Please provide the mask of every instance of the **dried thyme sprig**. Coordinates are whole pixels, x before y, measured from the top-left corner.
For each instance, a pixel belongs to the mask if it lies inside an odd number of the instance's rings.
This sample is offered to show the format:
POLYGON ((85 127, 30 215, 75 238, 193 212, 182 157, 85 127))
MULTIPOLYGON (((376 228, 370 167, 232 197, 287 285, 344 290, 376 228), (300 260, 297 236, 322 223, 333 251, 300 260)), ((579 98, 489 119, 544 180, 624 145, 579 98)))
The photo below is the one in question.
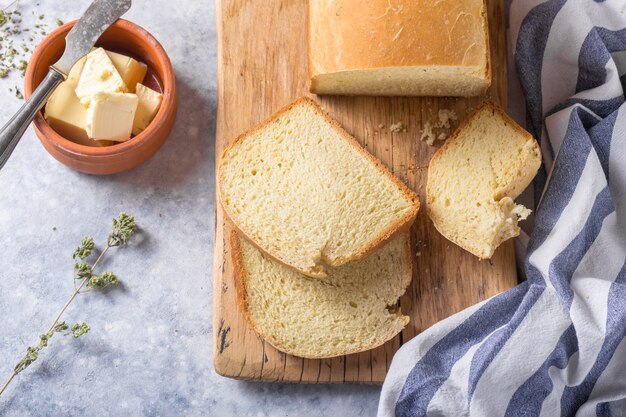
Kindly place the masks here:
POLYGON ((112 230, 107 239, 107 244, 91 266, 84 261, 94 253, 95 245, 93 238, 89 236, 82 239, 81 245, 76 248, 73 254, 74 266, 74 279, 82 279, 71 296, 58 313, 48 330, 39 336, 39 343, 35 346, 28 347, 25 356, 17 363, 8 379, 0 389, 0 396, 16 376, 38 359, 40 351, 46 347, 55 333, 60 333, 78 338, 90 331, 90 327, 84 322, 76 323, 70 329, 66 322, 60 322, 60 318, 84 286, 102 289, 119 283, 118 277, 110 272, 105 272, 100 275, 94 275, 93 272, 111 247, 125 246, 136 230, 134 217, 122 212, 117 218, 113 219, 113 225, 112 230))

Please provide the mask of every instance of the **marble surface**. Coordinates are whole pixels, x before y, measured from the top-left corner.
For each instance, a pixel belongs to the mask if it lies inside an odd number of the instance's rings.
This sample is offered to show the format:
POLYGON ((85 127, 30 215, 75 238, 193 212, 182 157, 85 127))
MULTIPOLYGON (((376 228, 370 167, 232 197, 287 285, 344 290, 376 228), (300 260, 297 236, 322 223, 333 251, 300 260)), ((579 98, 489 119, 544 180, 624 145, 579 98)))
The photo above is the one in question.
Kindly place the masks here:
MULTIPOLYGON (((163 43, 175 67, 180 98, 179 116, 172 135, 157 155, 142 166, 125 173, 107 177, 94 177, 71 171, 48 155, 30 128, 0 175, 0 380, 6 378, 27 347, 34 344, 73 290, 71 253, 84 234, 92 234, 98 243, 106 239, 111 219, 124 210, 135 215, 142 231, 131 244, 108 257, 104 267, 117 273, 124 284, 103 293, 93 292, 80 295, 63 317, 69 322, 87 321, 93 330, 78 341, 57 335, 35 363, 18 376, 0 399, 0 415, 9 417, 26 416, 293 416, 306 415, 375 416, 380 388, 369 386, 328 386, 265 384, 230 380, 216 375, 212 366, 211 285, 214 197, 214 142, 216 99, 216 43, 213 4, 212 0, 136 0, 127 18, 145 27, 163 43)), ((66 21, 81 14, 90 1, 21 0, 18 6, 25 18, 46 14, 44 20, 52 25, 56 16, 66 21)), ((21 104, 8 89, 23 82, 17 75, 0 80, 0 121, 6 121, 21 104)))

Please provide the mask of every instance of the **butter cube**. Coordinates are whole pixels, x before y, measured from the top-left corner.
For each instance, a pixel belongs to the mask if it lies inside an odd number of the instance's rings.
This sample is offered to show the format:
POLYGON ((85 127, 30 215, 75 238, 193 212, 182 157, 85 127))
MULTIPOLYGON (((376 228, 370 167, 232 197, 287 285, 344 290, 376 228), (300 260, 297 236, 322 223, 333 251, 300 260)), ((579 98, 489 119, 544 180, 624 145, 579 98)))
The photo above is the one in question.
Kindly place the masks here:
POLYGON ((123 80, 130 93, 135 93, 135 86, 143 81, 147 72, 147 66, 144 64, 130 57, 114 52, 106 51, 107 54, 123 80))
POLYGON ((45 111, 45 117, 49 125, 58 133, 62 136, 68 139, 79 143, 83 143, 89 140, 84 128, 86 121, 86 115, 87 111, 80 102, 71 86, 61 84, 57 88, 54 93, 48 100, 45 111))
POLYGON ((48 99, 45 109, 45 118, 53 129, 61 135, 71 140, 79 140, 88 139, 84 129, 86 117, 86 110, 81 103, 74 91, 77 85, 86 58, 82 57, 74 66, 71 70, 66 81, 62 82, 55 90, 48 99))
POLYGON ((74 91, 78 82, 86 58, 82 57, 74 66, 71 70, 66 81, 62 82, 51 95, 48 100, 45 108, 44 115, 49 125, 58 133, 67 139, 80 144, 88 146, 100 147, 111 145, 113 142, 105 141, 96 141, 89 139, 85 130, 86 116, 87 111, 80 102, 74 91))
MULTIPOLYGON (((94 47, 88 56, 81 58, 71 70, 66 81, 60 84, 50 97, 46 105, 44 116, 52 128, 61 135, 77 143, 89 146, 107 146, 115 143, 109 140, 97 140, 96 137, 102 137, 114 134, 103 132, 96 127, 94 134, 93 119, 90 126, 91 139, 86 130, 87 126, 88 109, 84 106, 89 106, 93 95, 103 91, 121 92, 127 90, 134 91, 136 84, 144 80, 147 69, 146 65, 124 55, 94 47), (82 102, 78 95, 77 88, 83 96, 82 102), (89 64, 86 70, 86 64, 89 59, 89 64)), ((101 120, 106 109, 99 102, 99 114, 95 114, 96 121, 101 120)), ((118 137, 127 139, 131 136, 124 133, 118 137)), ((112 102, 107 100, 108 105, 112 102)))
POLYGON ((128 90, 122 78, 114 65, 105 50, 101 48, 96 48, 87 55, 75 92, 82 104, 87 105, 91 99, 91 96, 101 92, 126 93, 128 90))
POLYGON ((72 84, 75 88, 77 85, 81 74, 86 60, 86 56, 80 58, 71 69, 65 82, 65 83, 72 84))
POLYGON ((87 110, 85 130, 90 138, 96 140, 108 140, 118 142, 123 142, 130 139, 136 111, 138 104, 138 99, 137 95, 129 93, 109 92, 99 92, 90 97, 89 106, 87 110))
POLYGON ((149 88, 140 83, 136 84, 136 94, 138 98, 138 105, 134 120, 132 134, 137 135, 143 131, 154 118, 160 107, 162 100, 162 95, 156 91, 149 88))

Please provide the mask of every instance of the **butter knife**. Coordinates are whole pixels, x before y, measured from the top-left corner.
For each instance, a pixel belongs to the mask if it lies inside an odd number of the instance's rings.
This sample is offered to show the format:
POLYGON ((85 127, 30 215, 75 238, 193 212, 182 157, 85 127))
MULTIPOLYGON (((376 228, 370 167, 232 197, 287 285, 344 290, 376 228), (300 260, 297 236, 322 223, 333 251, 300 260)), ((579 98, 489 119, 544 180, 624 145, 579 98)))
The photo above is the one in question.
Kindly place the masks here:
POLYGON ((106 29, 131 8, 132 0, 94 0, 83 15, 66 36, 66 46, 62 57, 50 67, 48 73, 31 96, 11 119, 0 131, 0 169, 4 166, 27 128, 37 113, 42 109, 50 95, 59 84, 66 79, 70 70, 79 59, 88 54, 98 39, 106 29))

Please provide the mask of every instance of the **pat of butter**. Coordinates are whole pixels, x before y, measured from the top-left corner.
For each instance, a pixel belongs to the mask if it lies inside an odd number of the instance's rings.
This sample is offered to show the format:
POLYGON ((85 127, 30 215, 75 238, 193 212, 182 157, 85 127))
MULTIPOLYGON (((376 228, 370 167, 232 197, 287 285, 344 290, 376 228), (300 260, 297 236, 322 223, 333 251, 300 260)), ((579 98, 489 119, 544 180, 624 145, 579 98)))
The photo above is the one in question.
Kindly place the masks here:
POLYGON ((136 84, 136 94, 138 98, 138 105, 134 120, 132 134, 137 135, 143 131, 154 118, 160 107, 162 100, 162 95, 156 91, 149 88, 140 83, 136 84))
POLYGON ((129 93, 109 92, 99 92, 91 96, 87 110, 85 130, 90 138, 96 140, 109 140, 117 142, 123 142, 130 139, 136 111, 138 104, 138 99, 137 95, 129 93))
POLYGON ((49 125, 58 133, 65 138, 82 145, 97 147, 108 146, 114 143, 109 141, 96 141, 89 138, 84 128, 86 121, 86 116, 87 112, 76 95, 74 91, 78 82, 86 58, 82 57, 74 66, 71 70, 66 81, 62 82, 55 90, 48 99, 45 109, 45 117, 49 125))
POLYGON ((133 58, 114 52, 106 51, 107 54, 120 75, 127 88, 129 93, 135 93, 135 86, 143 81, 147 72, 147 66, 143 63, 139 62, 133 58))
POLYGON ((80 58, 77 62, 71 69, 65 82, 64 83, 72 84, 75 87, 78 83, 81 74, 86 60, 86 56, 80 58))
POLYGON ((62 82, 55 90, 48 99, 45 109, 45 118, 53 129, 61 135, 69 139, 78 140, 88 139, 84 129, 86 117, 86 110, 80 102, 74 91, 77 85, 86 58, 82 57, 74 66, 71 70, 66 81, 62 82))
POLYGON ((83 104, 87 106, 93 95, 102 92, 125 93, 128 89, 119 73, 113 63, 104 49, 100 48, 96 48, 87 55, 75 92, 78 97, 83 104))

